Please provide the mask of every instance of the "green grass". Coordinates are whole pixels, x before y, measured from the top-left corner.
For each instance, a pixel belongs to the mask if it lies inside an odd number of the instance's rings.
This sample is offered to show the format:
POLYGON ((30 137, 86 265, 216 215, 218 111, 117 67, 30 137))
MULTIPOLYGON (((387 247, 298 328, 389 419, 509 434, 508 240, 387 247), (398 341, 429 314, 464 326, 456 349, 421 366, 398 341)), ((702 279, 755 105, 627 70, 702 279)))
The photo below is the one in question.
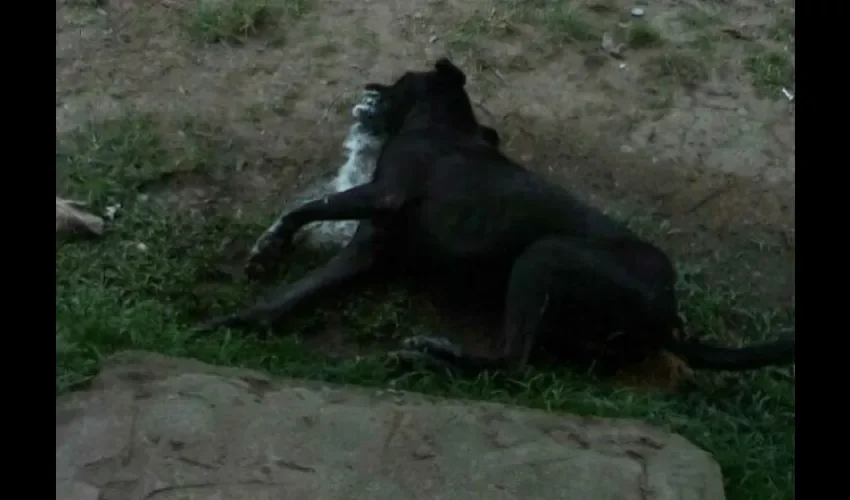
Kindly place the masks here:
POLYGON ((646 21, 635 21, 629 27, 627 33, 627 43, 630 48, 635 49, 644 49, 655 48, 663 45, 664 41, 661 32, 646 21))
POLYGON ((601 39, 602 33, 593 23, 585 11, 573 2, 557 1, 546 3, 547 7, 543 12, 529 12, 530 18, 542 17, 543 26, 552 43, 587 42, 597 42, 601 39))
MULTIPOLYGON (((343 311, 334 317, 357 343, 368 344, 414 333, 429 322, 412 313, 409 297, 400 291, 380 290, 301 314, 287 327, 292 335, 264 342, 223 331, 198 340, 187 339, 186 326, 213 312, 230 310, 255 296, 262 287, 222 276, 218 264, 237 247, 246 247, 263 226, 262 222, 276 207, 236 220, 225 195, 236 177, 234 156, 239 148, 223 140, 224 134, 209 126, 197 132, 197 124, 187 120, 179 125, 184 134, 168 133, 174 126, 141 114, 111 122, 95 124, 75 135, 57 138, 58 191, 62 196, 89 201, 96 211, 121 203, 119 214, 102 239, 76 242, 57 247, 56 268, 56 394, 83 386, 97 371, 102 357, 124 349, 144 349, 172 355, 191 356, 212 363, 263 369, 277 375, 313 378, 335 382, 382 386, 392 381, 397 388, 448 396, 507 402, 550 410, 613 417, 636 417, 679 433, 713 453, 721 465, 727 482, 728 499, 794 499, 795 412, 791 399, 789 370, 767 370, 723 379, 703 378, 696 389, 674 396, 628 390, 566 370, 528 374, 527 378, 506 383, 484 376, 471 380, 454 379, 438 374, 411 374, 396 379, 380 359, 344 357, 330 361, 302 342, 309 334, 326 328, 337 307, 343 311), (190 180, 220 187, 221 201, 204 204, 195 211, 173 209, 156 192, 172 184, 190 180)), ((741 310, 733 290, 710 288, 702 282, 697 269, 685 273, 681 285, 684 315, 690 327, 720 339, 757 338, 793 321, 794 311, 741 310)), ((293 255, 285 277, 295 277, 322 256, 293 255)))
MULTIPOLYGON (((256 37, 280 27, 280 22, 285 18, 290 20, 300 18, 310 7, 310 0, 197 0, 194 4, 187 6, 183 14, 183 27, 190 38, 196 41, 209 44, 216 43, 241 44, 248 38, 256 37)), ((285 30, 279 29, 275 40, 280 40, 285 30)))
POLYGON ((781 96, 781 88, 786 87, 793 87, 795 70, 789 54, 775 50, 764 50, 747 59, 746 67, 751 76, 753 86, 760 95, 776 99, 781 96))
POLYGON ((449 30, 448 45, 450 51, 455 52, 475 53, 487 48, 488 39, 509 39, 516 36, 531 36, 534 40, 526 40, 545 53, 563 51, 562 45, 577 44, 593 46, 601 41, 603 31, 597 27, 597 16, 578 5, 573 0, 495 0, 490 7, 475 10, 449 30))

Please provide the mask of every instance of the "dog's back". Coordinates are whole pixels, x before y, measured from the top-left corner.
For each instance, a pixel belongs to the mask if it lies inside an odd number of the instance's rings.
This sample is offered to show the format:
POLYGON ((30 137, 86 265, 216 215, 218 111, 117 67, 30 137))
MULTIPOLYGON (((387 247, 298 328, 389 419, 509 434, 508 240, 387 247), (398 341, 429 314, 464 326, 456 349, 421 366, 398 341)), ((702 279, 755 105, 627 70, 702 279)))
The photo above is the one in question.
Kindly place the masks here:
POLYGON ((459 259, 476 261, 492 257, 510 259, 543 234, 585 234, 592 237, 632 236, 629 230, 600 211, 586 204, 540 174, 524 168, 473 134, 455 128, 450 115, 441 116, 439 122, 432 112, 419 115, 413 114, 404 130, 388 140, 378 160, 375 177, 397 185, 405 185, 408 193, 413 193, 404 210, 410 245, 416 245, 416 253, 436 258, 440 255, 447 260, 459 259))

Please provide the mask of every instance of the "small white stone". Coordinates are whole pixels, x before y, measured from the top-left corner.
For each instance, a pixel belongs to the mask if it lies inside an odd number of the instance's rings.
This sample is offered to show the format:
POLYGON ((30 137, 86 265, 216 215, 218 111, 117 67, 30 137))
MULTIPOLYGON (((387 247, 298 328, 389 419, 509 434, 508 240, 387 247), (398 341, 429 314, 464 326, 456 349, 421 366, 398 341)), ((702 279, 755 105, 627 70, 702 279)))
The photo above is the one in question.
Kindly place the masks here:
POLYGON ((645 12, 644 8, 638 6, 634 6, 630 11, 631 15, 635 17, 643 17, 645 13, 645 12))
POLYGON ((113 220, 118 212, 121 208, 121 204, 115 204, 106 207, 104 214, 104 218, 109 220, 113 220))

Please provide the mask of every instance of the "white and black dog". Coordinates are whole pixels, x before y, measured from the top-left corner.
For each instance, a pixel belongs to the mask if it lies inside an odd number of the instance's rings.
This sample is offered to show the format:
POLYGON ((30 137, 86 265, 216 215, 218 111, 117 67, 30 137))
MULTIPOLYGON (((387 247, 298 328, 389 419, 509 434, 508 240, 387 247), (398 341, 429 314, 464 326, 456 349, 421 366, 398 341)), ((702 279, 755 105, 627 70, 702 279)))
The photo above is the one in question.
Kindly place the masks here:
MULTIPOLYGON (((305 201, 344 191, 369 182, 374 171, 378 156, 386 137, 381 131, 380 123, 374 122, 380 118, 377 109, 379 93, 374 91, 367 91, 360 100, 352 109, 353 122, 343 144, 346 155, 346 161, 338 170, 334 178, 323 184, 309 189, 297 198, 305 201)), ((351 238, 359 225, 359 221, 321 221, 307 225, 301 233, 308 244, 314 247, 322 247, 330 245, 338 247, 344 246, 351 238)), ((260 254, 275 233, 286 210, 285 209, 270 227, 259 237, 250 250, 249 260, 260 254)))
MULTIPOLYGON (((345 191, 360 185, 370 182, 382 147, 386 139, 384 116, 378 106, 381 97, 378 91, 366 91, 351 111, 354 121, 343 143, 343 147, 346 154, 346 162, 338 169, 334 178, 324 184, 308 189, 297 198, 304 202, 324 196, 345 191)), ((330 245, 340 248, 349 242, 359 225, 359 221, 320 221, 306 225, 299 234, 313 247, 324 247, 330 245)), ((249 254, 249 260, 262 253, 270 238, 276 232, 282 217, 289 211, 285 209, 276 220, 254 243, 249 254)), ((496 130, 482 125, 480 132, 485 141, 497 148, 500 146, 500 138, 496 130)))

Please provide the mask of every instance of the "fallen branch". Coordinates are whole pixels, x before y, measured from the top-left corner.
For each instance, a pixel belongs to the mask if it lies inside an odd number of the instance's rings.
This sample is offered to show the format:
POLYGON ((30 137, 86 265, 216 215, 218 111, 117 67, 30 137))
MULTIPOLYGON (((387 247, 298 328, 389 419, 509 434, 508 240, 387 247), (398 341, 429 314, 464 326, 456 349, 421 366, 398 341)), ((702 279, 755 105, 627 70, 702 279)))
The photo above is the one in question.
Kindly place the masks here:
POLYGON ((85 203, 72 200, 65 200, 56 196, 56 232, 57 236, 61 235, 82 234, 94 235, 98 236, 102 234, 104 229, 104 220, 100 217, 84 211, 80 209, 85 203))

